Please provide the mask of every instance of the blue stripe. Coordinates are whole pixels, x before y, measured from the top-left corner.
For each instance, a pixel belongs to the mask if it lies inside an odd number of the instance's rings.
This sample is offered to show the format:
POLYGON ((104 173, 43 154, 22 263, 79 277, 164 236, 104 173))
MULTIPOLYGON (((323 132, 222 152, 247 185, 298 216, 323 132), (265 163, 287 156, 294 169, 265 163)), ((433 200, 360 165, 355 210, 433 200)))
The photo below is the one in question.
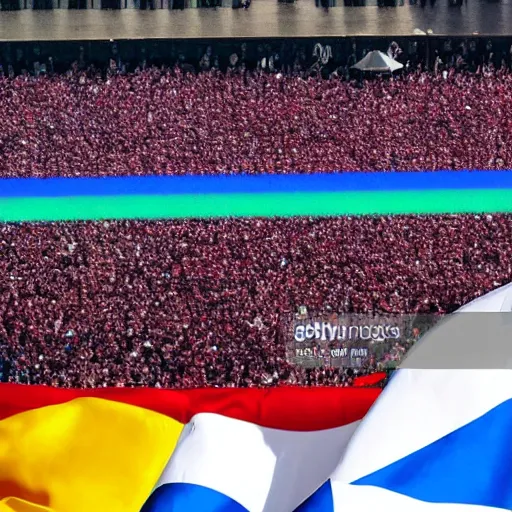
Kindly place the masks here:
POLYGON ((221 493, 209 488, 198 485, 185 483, 169 483, 161 486, 156 489, 148 499, 140 511, 143 512, 248 512, 247 509, 231 498, 221 493))
POLYGON ((507 400, 479 418, 420 450, 411 454, 384 468, 353 482, 354 485, 369 485, 383 488, 427 502, 469 504, 512 510, 512 400, 507 400))
POLYGON ((334 507, 332 490, 330 480, 328 480, 314 493, 294 511, 297 512, 334 512, 334 507))
POLYGON ((458 172, 441 171, 437 172, 404 172, 394 173, 386 172, 283 175, 179 176, 113 177, 105 178, 60 178, 40 179, 36 178, 0 179, 0 197, 55 197, 78 196, 142 195, 250 193, 365 191, 393 191, 455 189, 512 189, 512 171, 462 171, 458 172))

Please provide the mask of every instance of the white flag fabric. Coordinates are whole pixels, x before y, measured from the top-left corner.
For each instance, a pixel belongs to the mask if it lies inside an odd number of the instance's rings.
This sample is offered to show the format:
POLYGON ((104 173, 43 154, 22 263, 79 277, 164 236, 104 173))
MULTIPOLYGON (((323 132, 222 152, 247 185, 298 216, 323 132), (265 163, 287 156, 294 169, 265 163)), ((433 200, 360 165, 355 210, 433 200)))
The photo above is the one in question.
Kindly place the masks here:
POLYGON ((338 457, 344 450, 359 421, 332 429, 308 432, 295 432, 268 428, 215 414, 204 413, 196 415, 183 431, 175 451, 155 487, 153 494, 144 507, 143 512, 181 512, 187 510, 215 512, 267 512, 293 511, 325 480, 336 466, 338 457))
MULTIPOLYGON (((300 512, 390 511, 425 512, 487 512, 512 509, 512 369, 435 369, 411 368, 404 364, 395 374, 386 388, 356 430, 330 479, 301 506, 300 512)), ((460 309, 459 313, 510 313, 512 302, 512 283, 472 302, 460 309)), ((429 346, 429 338, 426 337, 420 346, 424 352, 429 346)), ((482 345, 490 344, 492 340, 483 338, 482 345)), ((450 339, 443 339, 446 344, 455 343, 450 339)), ((448 321, 462 321, 463 316, 448 321)), ((500 322, 497 314, 492 321, 500 322)))

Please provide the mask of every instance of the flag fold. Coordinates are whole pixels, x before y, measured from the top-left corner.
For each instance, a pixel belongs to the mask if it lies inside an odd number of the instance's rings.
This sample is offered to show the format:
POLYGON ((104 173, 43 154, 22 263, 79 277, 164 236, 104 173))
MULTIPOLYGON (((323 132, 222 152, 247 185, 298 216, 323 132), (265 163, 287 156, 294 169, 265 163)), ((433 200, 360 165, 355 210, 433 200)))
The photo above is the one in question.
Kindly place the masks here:
POLYGON ((46 387, 0 384, 0 512, 132 512, 165 510, 177 512, 195 509, 210 512, 234 510, 293 510, 329 476, 354 430, 379 394, 378 389, 281 388, 269 390, 243 389, 201 389, 184 391, 131 389, 66 390, 46 387), (300 489, 292 484, 300 481, 300 489))

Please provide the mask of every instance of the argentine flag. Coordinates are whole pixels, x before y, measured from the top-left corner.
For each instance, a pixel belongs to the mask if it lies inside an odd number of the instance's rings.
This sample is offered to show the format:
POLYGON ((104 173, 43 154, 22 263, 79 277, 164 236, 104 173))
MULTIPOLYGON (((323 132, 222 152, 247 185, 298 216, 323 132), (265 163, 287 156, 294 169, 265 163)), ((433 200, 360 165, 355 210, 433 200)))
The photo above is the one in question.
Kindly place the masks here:
POLYGON ((356 431, 329 480, 303 505, 300 512, 389 511, 428 512, 488 512, 512 509, 512 321, 512 285, 509 284, 471 302, 430 332, 409 355, 356 431))
POLYGON ((408 356, 364 419, 327 431, 293 433, 259 427, 255 425, 210 414, 198 414, 184 429, 178 444, 142 512, 179 512, 190 510, 205 512, 395 512, 488 512, 512 509, 512 322, 512 285, 508 285, 472 302, 431 330, 408 356))

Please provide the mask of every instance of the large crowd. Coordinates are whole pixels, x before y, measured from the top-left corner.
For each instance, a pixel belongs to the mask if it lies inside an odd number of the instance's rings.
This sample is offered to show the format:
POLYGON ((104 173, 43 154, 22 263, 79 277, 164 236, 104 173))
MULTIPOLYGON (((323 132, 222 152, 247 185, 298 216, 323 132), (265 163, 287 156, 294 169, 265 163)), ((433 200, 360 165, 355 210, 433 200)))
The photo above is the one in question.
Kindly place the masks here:
MULTIPOLYGON (((74 387, 119 386, 193 387, 198 386, 352 385, 354 377, 380 368, 377 360, 356 371, 333 368, 300 368, 286 359, 284 319, 306 306, 310 311, 417 313, 445 313, 512 279, 512 215, 458 216, 424 217, 250 219, 0 224, 0 380, 74 387)), ((216 69, 215 58, 208 50, 200 61, 201 74, 193 74, 183 65, 174 68, 140 67, 133 73, 99 73, 79 62, 71 72, 0 77, 0 178, 21 177, 143 175, 147 174, 310 173, 321 171, 375 171, 497 169, 512 167, 512 76, 505 68, 479 67, 476 73, 437 66, 432 74, 413 70, 400 77, 356 82, 334 72, 329 81, 294 68, 248 71, 235 59, 225 74, 216 69)))
POLYGON ((358 86, 352 81, 256 72, 223 73, 213 70, 195 75, 175 69, 153 68, 134 73, 105 76, 80 72, 52 76, 0 78, 0 169, 2 177, 101 176, 126 174, 289 173, 309 173, 321 171, 376 171, 492 169, 512 168, 512 75, 507 71, 486 71, 479 74, 451 71, 444 74, 410 73, 394 80, 371 80, 358 86))
POLYGON ((196 386, 268 386, 281 384, 351 385, 353 373, 333 368, 301 369, 287 362, 282 318, 305 305, 312 311, 423 313, 449 312, 473 298, 512 279, 512 216, 506 215, 420 217, 251 219, 243 220, 131 221, 0 225, 0 335, 4 380, 78 387, 105 386, 149 386, 182 388, 196 386))

